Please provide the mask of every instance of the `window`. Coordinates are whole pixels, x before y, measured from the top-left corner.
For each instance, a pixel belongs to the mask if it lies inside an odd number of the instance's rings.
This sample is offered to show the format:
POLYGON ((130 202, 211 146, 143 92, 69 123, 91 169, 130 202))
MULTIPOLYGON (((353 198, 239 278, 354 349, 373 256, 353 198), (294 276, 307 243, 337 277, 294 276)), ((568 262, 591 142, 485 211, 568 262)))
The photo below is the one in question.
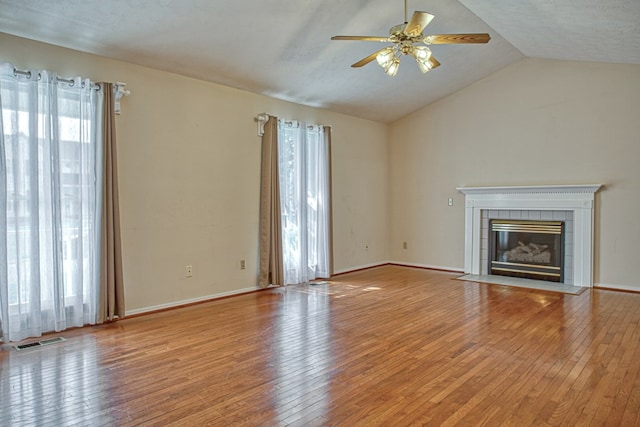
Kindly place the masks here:
POLYGON ((329 276, 329 151, 325 130, 320 126, 309 126, 302 123, 281 121, 278 131, 279 166, 282 221, 283 256, 285 284, 303 283, 316 278, 329 276))
POLYGON ((75 79, 72 84, 58 82, 54 74, 44 71, 18 76, 9 64, 1 64, 0 69, 0 104, 2 109, 0 149, 0 237, 0 319, 4 340, 17 340, 47 332, 95 322, 99 268, 101 162, 100 126, 101 92, 92 87, 91 82, 75 79))

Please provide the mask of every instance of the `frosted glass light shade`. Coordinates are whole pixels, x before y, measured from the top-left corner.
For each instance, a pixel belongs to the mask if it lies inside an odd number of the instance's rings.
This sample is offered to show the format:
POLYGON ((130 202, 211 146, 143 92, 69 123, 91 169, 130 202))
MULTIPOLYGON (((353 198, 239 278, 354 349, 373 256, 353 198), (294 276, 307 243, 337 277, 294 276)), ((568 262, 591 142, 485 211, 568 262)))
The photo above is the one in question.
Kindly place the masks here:
POLYGON ((386 69, 391 63, 395 55, 395 53, 393 47, 388 47, 379 52, 376 58, 377 61, 380 66, 386 69))
POLYGON ((393 57, 388 67, 385 67, 385 73, 390 76, 394 76, 396 75, 399 68, 400 62, 399 58, 393 57))
POLYGON ((426 61, 416 59, 417 62, 420 70, 421 70, 422 73, 425 73, 429 71, 433 68, 433 64, 428 60, 424 60, 426 61))
POLYGON ((411 54, 415 59, 422 73, 426 73, 433 68, 433 64, 430 60, 432 54, 429 48, 425 46, 415 46, 411 52, 411 54))
POLYGON ((426 46, 414 46, 412 51, 411 53, 417 61, 418 60, 427 60, 431 57, 432 53, 430 49, 426 46))

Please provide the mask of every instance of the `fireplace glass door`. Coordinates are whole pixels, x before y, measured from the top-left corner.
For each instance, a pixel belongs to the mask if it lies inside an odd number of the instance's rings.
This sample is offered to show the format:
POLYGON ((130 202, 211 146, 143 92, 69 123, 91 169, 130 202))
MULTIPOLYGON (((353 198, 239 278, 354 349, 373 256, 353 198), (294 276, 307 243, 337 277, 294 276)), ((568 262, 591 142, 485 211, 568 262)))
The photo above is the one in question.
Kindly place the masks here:
POLYGON ((564 282, 564 221, 540 221, 491 219, 490 224, 489 253, 489 274, 558 282, 564 282))

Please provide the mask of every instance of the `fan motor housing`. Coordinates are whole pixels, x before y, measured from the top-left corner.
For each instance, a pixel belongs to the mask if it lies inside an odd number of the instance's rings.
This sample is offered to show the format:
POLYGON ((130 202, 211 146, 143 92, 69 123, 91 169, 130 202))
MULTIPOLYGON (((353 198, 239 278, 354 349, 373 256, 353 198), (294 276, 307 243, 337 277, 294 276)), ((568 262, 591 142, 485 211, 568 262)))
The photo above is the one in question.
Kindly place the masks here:
POLYGON ((406 38, 406 35, 404 35, 404 29, 406 28, 407 24, 408 23, 404 23, 404 24, 395 25, 389 30, 389 34, 392 36, 400 37, 405 36, 406 38))
POLYGON ((407 26, 407 22, 403 24, 400 24, 392 27, 389 31, 389 41, 395 43, 406 42, 404 41, 416 42, 421 41, 423 37, 422 34, 415 36, 409 36, 406 34, 404 32, 407 26))

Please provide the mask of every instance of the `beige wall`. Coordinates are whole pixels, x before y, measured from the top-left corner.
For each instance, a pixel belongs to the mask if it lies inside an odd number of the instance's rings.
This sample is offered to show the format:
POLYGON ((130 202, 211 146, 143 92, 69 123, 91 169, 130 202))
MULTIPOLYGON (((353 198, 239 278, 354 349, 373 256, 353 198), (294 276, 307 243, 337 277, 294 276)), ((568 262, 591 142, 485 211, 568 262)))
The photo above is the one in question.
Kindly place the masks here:
POLYGON ((124 81, 133 94, 122 101, 122 114, 117 121, 124 262, 127 312, 131 313, 256 287, 257 279, 260 143, 254 119, 257 113, 266 112, 280 117, 331 125, 333 132, 333 205, 335 270, 340 271, 386 261, 388 257, 388 162, 386 125, 290 103, 194 79, 9 36, 0 33, 0 61, 13 63, 18 68, 47 68, 64 76, 81 75, 97 81, 124 81), (193 265, 193 278, 185 278, 186 265, 193 265), (248 269, 240 270, 239 261, 244 258, 248 269))
POLYGON ((596 225, 596 283, 640 290, 633 267, 638 258, 635 246, 640 239, 640 224, 634 222, 640 210, 640 169, 637 165, 640 154, 640 66, 529 59, 521 61, 390 126, 291 103, 185 77, 0 34, 0 59, 22 68, 46 68, 67 76, 82 75, 98 81, 125 81, 133 95, 123 100, 123 114, 118 117, 118 126, 124 260, 128 313, 254 288, 257 276, 260 143, 253 118, 259 112, 333 126, 333 173, 334 269, 338 272, 392 261, 452 269, 463 269, 464 197, 455 190, 456 186, 600 183, 607 185, 597 196, 596 225), (184 278, 185 265, 194 265, 194 278, 184 278), (247 270, 238 269, 241 258, 247 259, 247 270), (491 157, 497 156, 503 163, 497 167, 491 157), (454 198, 454 207, 447 207, 448 197, 454 198))
POLYGON ((390 131, 391 204, 391 260, 463 270, 464 264, 464 197, 455 190, 459 186, 468 186, 602 183, 606 186, 596 195, 595 282, 600 285, 640 290, 636 265, 639 259, 640 221, 640 66, 533 59, 525 59, 461 91, 392 124, 390 131), (448 197, 454 198, 454 207, 447 207, 448 197), (408 241, 408 250, 402 250, 402 241, 408 241))

